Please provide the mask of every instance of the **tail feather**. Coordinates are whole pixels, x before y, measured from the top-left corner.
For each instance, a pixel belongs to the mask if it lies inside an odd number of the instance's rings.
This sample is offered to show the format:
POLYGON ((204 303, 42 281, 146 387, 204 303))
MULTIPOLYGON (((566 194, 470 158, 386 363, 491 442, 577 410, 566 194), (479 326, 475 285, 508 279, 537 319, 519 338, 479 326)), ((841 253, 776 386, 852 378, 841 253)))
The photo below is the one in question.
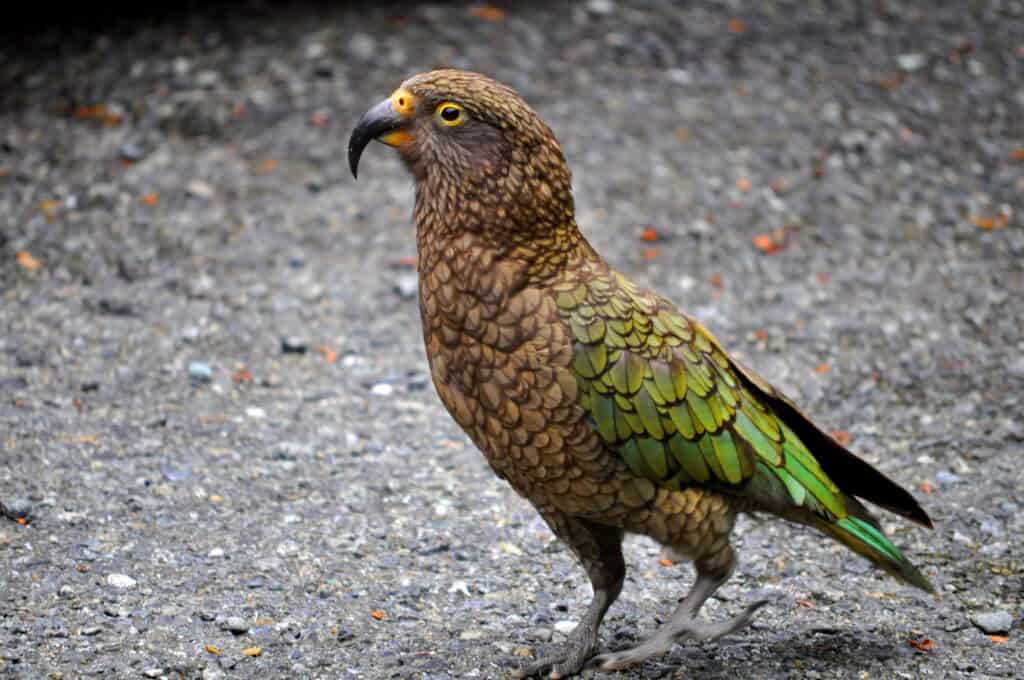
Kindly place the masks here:
POLYGON ((815 524, 817 528, 870 561, 879 568, 899 579, 932 594, 936 594, 935 588, 927 579, 888 539, 870 516, 864 511, 866 519, 850 515, 834 523, 822 518, 816 518, 815 524))

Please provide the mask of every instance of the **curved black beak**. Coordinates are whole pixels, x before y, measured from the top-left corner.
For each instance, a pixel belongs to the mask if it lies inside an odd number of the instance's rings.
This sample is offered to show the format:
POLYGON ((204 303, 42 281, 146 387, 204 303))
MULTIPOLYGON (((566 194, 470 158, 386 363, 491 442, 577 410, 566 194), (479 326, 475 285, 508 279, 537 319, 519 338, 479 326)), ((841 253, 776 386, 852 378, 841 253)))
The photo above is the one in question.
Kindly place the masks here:
POLYGON ((360 119, 356 125, 350 137, 348 152, 349 164, 353 177, 357 178, 358 164, 363 151, 370 141, 387 135, 382 141, 391 145, 397 144, 402 135, 388 135, 401 129, 407 122, 407 118, 394 109, 391 99, 387 99, 371 107, 360 119))

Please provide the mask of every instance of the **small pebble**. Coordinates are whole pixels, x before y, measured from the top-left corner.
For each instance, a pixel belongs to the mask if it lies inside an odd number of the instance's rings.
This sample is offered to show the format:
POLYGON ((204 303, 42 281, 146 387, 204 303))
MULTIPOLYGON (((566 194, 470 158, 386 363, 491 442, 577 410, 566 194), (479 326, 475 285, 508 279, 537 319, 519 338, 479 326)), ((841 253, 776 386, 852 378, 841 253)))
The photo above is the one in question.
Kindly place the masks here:
POLYGON ((94 636, 100 633, 102 629, 98 626, 90 626, 82 629, 81 634, 85 636, 94 636))
POLYGON ((392 395, 394 391, 394 387, 390 384, 386 383, 376 383, 371 389, 371 393, 377 396, 388 396, 392 395))
POLYGON ((127 575, 118 573, 112 573, 107 576, 107 583, 115 588, 124 589, 129 589, 134 587, 137 585, 137 581, 133 578, 127 575))
POLYGON ((237 616, 230 616, 223 620, 221 624, 221 629, 232 633, 238 635, 244 634, 248 632, 250 627, 245 620, 237 616))
POLYGON ((1013 618, 1011 614, 1004 610, 991 610, 993 611, 980 612, 971 616, 971 622, 986 634, 1003 634, 1008 633, 1013 624, 1013 618))
POLYGON ((188 369, 190 377, 197 382, 210 382, 212 378, 212 369, 210 365, 204 362, 199 361, 189 362, 188 369))
POLYGON ((307 341, 300 337, 294 336, 288 336, 281 339, 281 352, 287 354, 304 354, 308 351, 309 345, 307 341))
POLYGON ((33 504, 29 499, 22 497, 18 497, 4 502, 0 502, 0 513, 7 515, 10 519, 22 519, 27 520, 32 517, 32 512, 33 504))
POLYGON ((908 53, 897 56, 897 63, 902 70, 910 72, 918 70, 925 66, 926 62, 926 59, 924 55, 919 53, 908 53))
POLYGON ((570 620, 562 620, 555 623, 553 627, 555 631, 568 636, 578 626, 578 622, 570 620))
POLYGON ((263 408, 259 407, 247 407, 245 410, 246 415, 251 418, 256 419, 262 419, 266 417, 266 412, 263 408))
POLYGON ((186 189, 187 192, 190 196, 202 198, 210 198, 214 195, 215 191, 211 185, 200 180, 193 180, 187 184, 186 189))
POLYGON ((145 152, 141 146, 137 144, 129 142, 126 142, 119 147, 119 154, 122 160, 133 162, 141 161, 145 156, 145 152))
POLYGON ((414 299, 418 293, 418 277, 414 274, 403 274, 396 277, 393 289, 396 294, 403 299, 414 299))
POLYGON ((143 671, 142 674, 146 677, 151 678, 155 678, 159 677, 163 675, 163 670, 160 668, 150 668, 143 671))
POLYGON ((938 487, 944 489, 948 489, 962 481, 961 477, 946 470, 940 470, 935 475, 935 482, 938 487))
POLYGON ((166 480, 173 482, 178 482, 185 481, 191 478, 192 474, 190 468, 186 467, 181 468, 164 468, 162 472, 166 480))

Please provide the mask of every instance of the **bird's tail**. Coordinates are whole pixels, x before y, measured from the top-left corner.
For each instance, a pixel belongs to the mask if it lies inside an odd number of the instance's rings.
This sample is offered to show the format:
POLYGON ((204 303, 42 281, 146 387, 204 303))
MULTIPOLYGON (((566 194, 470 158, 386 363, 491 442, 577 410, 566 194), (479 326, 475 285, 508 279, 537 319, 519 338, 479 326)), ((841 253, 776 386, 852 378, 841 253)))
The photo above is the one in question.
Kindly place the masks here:
POLYGON ((853 499, 849 499, 850 510, 854 513, 838 521, 832 522, 815 516, 813 524, 820 530, 867 559, 880 569, 905 582, 932 594, 936 594, 935 588, 928 580, 888 539, 866 509, 853 499))

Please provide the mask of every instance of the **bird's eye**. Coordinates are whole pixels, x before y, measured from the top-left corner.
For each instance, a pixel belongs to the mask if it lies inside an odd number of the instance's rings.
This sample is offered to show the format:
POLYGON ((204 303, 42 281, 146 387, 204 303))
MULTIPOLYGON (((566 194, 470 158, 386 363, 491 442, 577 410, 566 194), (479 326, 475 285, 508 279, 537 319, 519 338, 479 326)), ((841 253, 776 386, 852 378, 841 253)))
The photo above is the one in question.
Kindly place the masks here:
POLYGON ((461 106, 452 102, 446 102, 439 105, 435 111, 435 115, 439 119, 441 123, 447 126, 456 126, 462 124, 465 119, 464 111, 461 106))

